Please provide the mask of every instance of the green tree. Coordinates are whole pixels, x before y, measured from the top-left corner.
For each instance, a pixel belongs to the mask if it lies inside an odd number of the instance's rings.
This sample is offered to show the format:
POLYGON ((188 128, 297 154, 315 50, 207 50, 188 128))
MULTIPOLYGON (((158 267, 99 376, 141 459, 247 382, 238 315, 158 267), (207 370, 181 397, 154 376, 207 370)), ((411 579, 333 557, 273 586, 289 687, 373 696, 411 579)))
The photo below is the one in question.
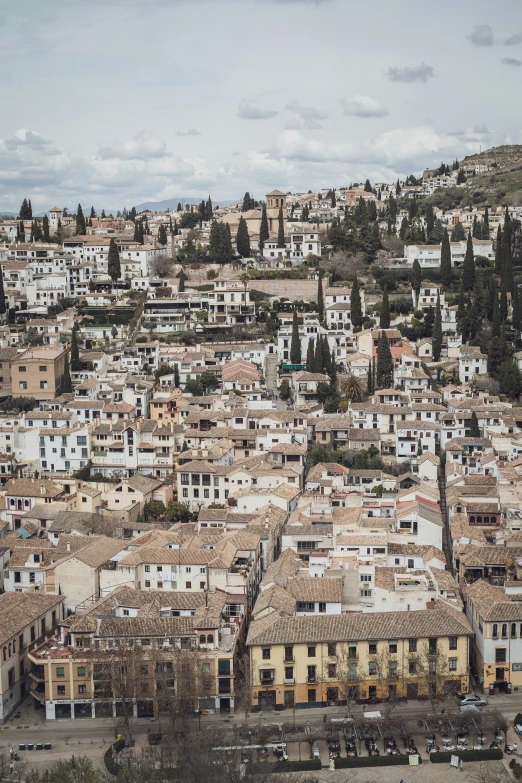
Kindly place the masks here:
POLYGON ((96 218, 96 214, 93 206, 91 206, 90 214, 90 218, 92 219, 96 218))
POLYGON ((470 426, 470 437, 480 437, 481 435, 477 416, 475 412, 476 411, 472 411, 470 426))
POLYGON ((246 192, 244 196, 242 207, 242 212, 246 212, 254 208, 254 199, 250 196, 249 192, 246 192))
POLYGON ((513 399, 519 396, 522 390, 522 376, 517 367, 511 359, 507 359, 501 366, 499 380, 502 393, 513 399))
POLYGON ((512 322, 515 329, 520 332, 522 328, 522 301, 518 285, 515 284, 512 296, 512 322))
POLYGON ((111 238, 109 247, 108 258, 108 273, 114 283, 121 278, 121 268, 119 251, 114 238, 111 238))
POLYGON ((323 285, 323 275, 321 270, 319 273, 318 282, 317 303, 318 317, 321 324, 324 320, 324 308, 323 285))
POLYGON ((495 296, 493 304, 492 323, 492 335, 495 337, 500 337, 501 331, 500 306, 498 293, 495 288, 495 296))
POLYGON ((379 324, 381 329, 388 329, 390 326, 390 308, 388 294, 386 286, 383 295, 383 299, 381 305, 380 316, 380 320, 379 324))
POLYGON ((210 222, 213 218, 213 208, 212 201, 210 195, 209 196, 206 203, 206 221, 210 222))
POLYGON ((390 388, 393 383, 393 360, 388 339, 384 331, 382 331, 379 338, 377 348, 377 358, 376 389, 390 388))
POLYGON ((157 238, 158 243, 165 246, 167 243, 167 235, 166 226, 162 223, 159 228, 157 238))
POLYGON ((48 242, 50 242, 50 237, 49 220, 46 214, 43 216, 42 227, 42 235, 43 241, 48 242))
POLYGON ((485 209, 483 222, 482 229, 482 239, 489 240, 490 238, 489 215, 488 205, 486 205, 485 209))
POLYGON ((355 330, 359 330, 362 325, 363 320, 360 288, 357 276, 356 276, 353 283, 351 292, 350 303, 350 316, 352 325, 355 330))
POLYGON ((81 367, 79 352, 79 348, 77 339, 76 328, 73 328, 71 338, 71 346, 70 350, 71 358, 71 368, 73 372, 79 371, 81 367))
POLYGON ((310 337, 308 341, 306 361, 306 372, 315 372, 315 356, 314 343, 314 339, 310 337))
POLYGON ((508 306, 506 285, 506 281, 503 276, 502 281, 500 299, 499 309, 499 313, 500 323, 503 324, 506 322, 508 314, 508 306))
POLYGON ((360 378, 352 374, 342 377, 340 384, 340 393, 350 401, 359 401, 362 399, 364 391, 360 378))
POLYGON ((294 308, 292 327, 292 333, 290 351, 290 360, 291 364, 301 364, 301 342, 299 332, 297 310, 294 308))
POLYGON ((82 204, 78 204, 77 212, 76 217, 76 235, 86 235, 86 224, 85 219, 81 205, 82 204))
POLYGON ((291 391, 289 382, 287 379, 283 379, 280 386, 279 391, 279 395, 281 399, 285 400, 289 398, 291 394, 291 391))
POLYGON ((68 352, 65 357, 64 368, 62 379, 62 383, 61 392, 69 394, 73 392, 72 382, 70 373, 68 352))
POLYGON ((503 261, 502 235, 501 228, 499 224, 497 231, 495 250, 495 273, 499 275, 501 274, 503 261))
POLYGON ((178 292, 184 292, 185 290, 185 282, 188 278, 188 277, 182 268, 178 276, 179 281, 178 286, 178 292))
POLYGON ((199 380, 190 379, 186 382, 185 387, 185 391, 195 396, 203 396, 204 392, 203 388, 199 380))
POLYGON ((250 257, 251 253, 250 243, 250 239, 247 224, 243 216, 241 216, 239 222, 236 238, 236 243, 237 251, 242 258, 250 257))
POLYGON ((5 293, 4 289, 3 272, 2 268, 0 266, 0 315, 4 315, 7 309, 5 293))
POLYGON ((503 361, 501 340, 500 336, 493 336, 489 344, 487 366, 488 374, 493 378, 498 378, 503 361))
POLYGON ((419 261, 416 258, 413 263, 412 270, 412 288, 415 294, 415 303, 417 307, 419 297, 422 279, 422 272, 419 261))
POLYGON ((212 393, 218 388, 219 384, 215 374, 209 370, 205 370, 197 379, 201 385, 205 394, 212 393))
POLYGON ((367 385, 367 391, 368 395, 372 395, 374 391, 373 384, 373 371, 372 362, 370 361, 368 366, 367 385))
POLYGON ((314 360, 314 372, 319 373, 323 372, 323 343, 320 335, 318 335, 316 340, 314 360))
POLYGON ((191 514, 187 506, 180 502, 170 502, 166 509, 166 518, 171 524, 189 522, 191 518, 191 514))
POLYGON ((261 221, 260 228, 260 244, 263 245, 269 237, 269 230, 267 214, 266 205, 267 204, 263 204, 261 221))
POLYGON ((447 287, 451 284, 452 280, 451 250, 447 229, 444 229, 441 248, 441 256, 440 275, 442 284, 447 287))
POLYGON ((442 327, 442 320, 440 302, 440 291, 437 294, 437 300, 435 312, 435 319, 433 329, 432 341, 433 357, 434 361, 439 361, 441 353, 442 341, 443 336, 442 327))
POLYGON ((462 241, 466 239, 465 231, 463 226, 460 222, 456 222, 452 230, 451 237, 451 242, 457 242, 462 241))
POLYGON ((280 207, 278 217, 278 229, 277 248, 285 248, 285 238, 284 223, 282 207, 280 207))
POLYGON ((467 245, 463 264, 462 279, 463 287, 465 291, 472 291, 475 284, 475 264, 473 246, 471 233, 468 234, 467 245))
POLYGON ((144 521, 157 520, 164 516, 166 512, 165 504, 161 501, 149 501, 144 504, 143 515, 144 521))

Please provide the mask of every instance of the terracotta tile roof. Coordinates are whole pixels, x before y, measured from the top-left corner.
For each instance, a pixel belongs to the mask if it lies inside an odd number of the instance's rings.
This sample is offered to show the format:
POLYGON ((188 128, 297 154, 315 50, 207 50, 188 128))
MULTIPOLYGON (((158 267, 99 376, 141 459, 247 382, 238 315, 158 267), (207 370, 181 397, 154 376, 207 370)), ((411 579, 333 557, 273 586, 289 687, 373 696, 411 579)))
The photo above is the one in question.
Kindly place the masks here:
POLYGON ((18 593, 8 592, 0 595, 0 645, 22 632, 24 628, 30 624, 36 619, 50 610, 58 607, 64 600, 64 596, 52 595, 46 595, 39 593, 18 593))

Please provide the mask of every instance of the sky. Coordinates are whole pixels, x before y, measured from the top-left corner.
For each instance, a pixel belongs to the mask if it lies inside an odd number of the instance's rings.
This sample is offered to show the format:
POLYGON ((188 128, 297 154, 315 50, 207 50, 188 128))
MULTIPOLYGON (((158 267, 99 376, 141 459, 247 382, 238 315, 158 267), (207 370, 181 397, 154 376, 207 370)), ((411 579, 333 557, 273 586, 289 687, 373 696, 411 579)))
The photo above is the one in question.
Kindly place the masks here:
POLYGON ((0 210, 17 211, 23 197, 30 198, 36 212, 56 206, 122 209, 144 201, 186 197, 238 200, 247 190, 257 199, 275 188, 290 191, 346 186, 359 180, 390 181, 498 144, 522 143, 522 3, 518 0, 441 0, 438 4, 407 0, 361 2, 351 0, 77 0, 23 0, 0 17, 0 210))

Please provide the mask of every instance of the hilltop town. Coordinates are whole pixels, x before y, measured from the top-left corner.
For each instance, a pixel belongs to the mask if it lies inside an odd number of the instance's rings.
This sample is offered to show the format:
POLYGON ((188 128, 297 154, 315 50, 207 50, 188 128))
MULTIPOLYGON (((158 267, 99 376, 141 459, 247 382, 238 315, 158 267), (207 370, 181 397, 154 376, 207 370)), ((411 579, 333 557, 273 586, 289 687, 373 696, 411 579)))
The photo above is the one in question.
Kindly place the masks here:
POLYGON ((248 193, 234 206, 221 206, 209 196, 196 206, 179 202, 166 211, 99 213, 83 204, 69 210, 54 205, 37 217, 27 196, 17 218, 0 218, 0 545, 1 723, 8 723, 27 700, 46 721, 113 718, 120 734, 131 735, 134 722, 170 714, 172 721, 280 713, 313 712, 326 721, 341 706, 343 716, 377 709, 387 719, 406 702, 427 715, 444 709, 458 720, 459 706, 498 700, 499 711, 518 712, 522 685, 522 204, 500 202, 443 205, 444 192, 469 193, 474 179, 499 173, 504 157, 491 155, 452 162, 393 183, 364 182, 294 194, 274 190, 258 198, 248 193))

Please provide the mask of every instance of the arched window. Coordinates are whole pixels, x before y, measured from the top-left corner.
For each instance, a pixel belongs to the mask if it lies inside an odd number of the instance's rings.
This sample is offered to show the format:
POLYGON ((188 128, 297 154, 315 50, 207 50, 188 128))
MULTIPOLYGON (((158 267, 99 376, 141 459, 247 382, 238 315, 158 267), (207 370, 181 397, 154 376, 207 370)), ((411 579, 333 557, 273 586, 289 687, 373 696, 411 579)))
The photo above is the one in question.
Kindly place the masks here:
POLYGON ((470 517, 470 524, 475 523, 475 517, 476 516, 472 515, 470 517))
POLYGON ((8 645, 8 657, 10 658, 12 654, 12 647, 10 642, 8 645))
POLYGON ((480 516, 477 516, 477 523, 482 523, 482 516, 478 515, 480 516))
POLYGON ((3 650, 3 660, 6 661, 7 659, 7 647, 4 647, 3 650))
POLYGON ((492 627, 492 634, 493 638, 497 638, 498 636, 498 624, 494 623, 492 627))
POLYGON ((511 623, 511 637, 516 637, 517 633, 517 630, 516 623, 511 623))
POLYGON ((209 634, 207 637, 207 644, 212 644, 214 643, 214 639, 213 634, 209 634))
POLYGON ((507 624, 505 623, 503 624, 502 625, 502 637, 507 637, 507 624))
POLYGON ((203 635, 200 635, 199 640, 200 644, 205 644, 205 635, 201 634, 203 635))
POLYGON ((484 516, 484 522, 485 524, 489 524, 490 520, 489 516, 484 516))

